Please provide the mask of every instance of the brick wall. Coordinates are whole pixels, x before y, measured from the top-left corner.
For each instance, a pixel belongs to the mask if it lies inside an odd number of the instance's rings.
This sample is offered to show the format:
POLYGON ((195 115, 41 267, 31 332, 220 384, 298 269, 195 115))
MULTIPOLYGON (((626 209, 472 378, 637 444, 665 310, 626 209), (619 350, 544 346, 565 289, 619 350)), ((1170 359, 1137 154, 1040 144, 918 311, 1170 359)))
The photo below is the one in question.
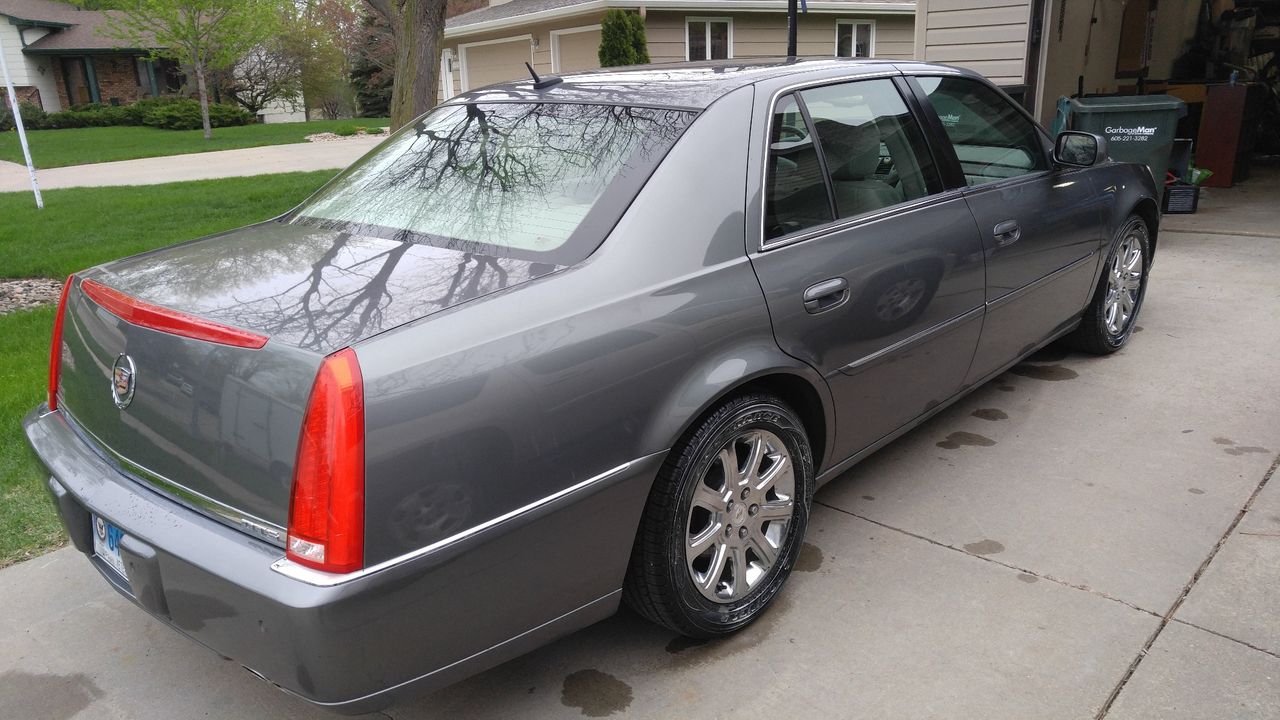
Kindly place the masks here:
POLYGON ((15 92, 19 103, 28 103, 43 108, 39 89, 33 86, 20 86, 15 86, 15 92))
POLYGON ((93 65, 97 78, 102 103, 109 104, 116 98, 120 104, 129 104, 150 95, 149 83, 145 76, 140 78, 136 70, 136 60, 135 56, 115 55, 93 56, 93 65), (138 83, 142 80, 142 86, 138 83))

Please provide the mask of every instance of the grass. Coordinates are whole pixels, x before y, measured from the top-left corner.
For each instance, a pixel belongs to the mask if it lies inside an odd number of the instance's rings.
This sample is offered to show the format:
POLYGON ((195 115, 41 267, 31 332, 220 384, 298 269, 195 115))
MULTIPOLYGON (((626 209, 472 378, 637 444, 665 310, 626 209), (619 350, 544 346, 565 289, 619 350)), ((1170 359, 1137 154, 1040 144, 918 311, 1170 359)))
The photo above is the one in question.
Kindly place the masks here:
MULTIPOLYGON (((28 138, 34 163, 38 169, 93 163, 303 142, 307 135, 355 127, 385 127, 389 120, 361 118, 356 120, 319 120, 310 122, 261 124, 213 129, 213 139, 205 141, 201 130, 177 131, 135 126, 39 130, 28 132, 28 138)), ((0 159, 22 164, 24 160, 16 132, 0 132, 0 159)))
MULTIPOLYGON (((135 253, 270 218, 292 207, 334 174, 331 170, 134 187, 56 189, 45 192, 46 209, 37 211, 28 193, 1 193, 0 200, 0 277, 63 277, 78 270, 135 253)), ((65 539, 44 487, 45 478, 22 435, 21 418, 44 398, 53 307, 0 314, 0 435, 0 567, 32 557, 61 544, 65 539)))
POLYGON ((44 191, 45 210, 37 210, 29 192, 0 193, 0 274, 0 278, 41 277, 63 278, 70 273, 114 259, 270 218, 291 208, 335 174, 334 170, 127 187, 73 188, 44 191))
POLYGON ((6 361, 0 365, 0 567, 37 555, 62 543, 64 535, 44 487, 45 478, 25 440, 20 421, 29 410, 44 399, 50 337, 54 313, 51 307, 0 315, 0 352, 6 361))

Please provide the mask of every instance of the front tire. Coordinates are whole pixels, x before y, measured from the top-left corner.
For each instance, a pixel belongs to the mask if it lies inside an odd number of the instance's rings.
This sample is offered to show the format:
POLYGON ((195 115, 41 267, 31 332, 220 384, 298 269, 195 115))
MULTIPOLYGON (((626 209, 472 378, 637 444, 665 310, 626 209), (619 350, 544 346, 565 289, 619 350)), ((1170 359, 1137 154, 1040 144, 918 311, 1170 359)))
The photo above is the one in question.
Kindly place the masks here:
POLYGON ((778 593, 793 567, 806 528, 814 485, 813 459, 802 422, 784 402, 769 394, 751 393, 726 401, 701 422, 669 455, 657 478, 645 509, 624 588, 624 599, 640 615, 690 637, 711 638, 728 635, 758 618, 778 593))
POLYGON ((1100 355, 1113 353, 1123 347, 1131 336, 1145 295, 1151 258, 1147 225, 1138 215, 1131 215, 1118 233, 1118 238, 1107 257, 1094 297, 1086 309, 1080 325, 1068 338, 1069 344, 1076 350, 1100 355))

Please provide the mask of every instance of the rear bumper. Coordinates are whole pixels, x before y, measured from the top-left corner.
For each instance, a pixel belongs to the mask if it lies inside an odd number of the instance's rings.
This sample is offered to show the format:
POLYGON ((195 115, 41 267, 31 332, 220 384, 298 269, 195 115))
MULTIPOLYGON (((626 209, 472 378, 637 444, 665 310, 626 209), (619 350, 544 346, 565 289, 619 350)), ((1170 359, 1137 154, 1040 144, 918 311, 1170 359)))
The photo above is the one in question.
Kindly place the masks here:
POLYGON ((403 694, 420 694, 452 683, 612 614, 618 606, 621 584, 639 515, 663 454, 651 455, 628 464, 627 469, 442 548, 332 586, 316 586, 271 569, 283 554, 279 548, 211 520, 130 479, 86 444, 61 414, 41 406, 23 420, 27 438, 51 476, 47 485, 72 542, 119 592, 167 624, 284 689, 314 703, 352 714, 386 706, 403 694), (91 512, 125 531, 120 547, 129 578, 122 578, 93 555, 91 512))

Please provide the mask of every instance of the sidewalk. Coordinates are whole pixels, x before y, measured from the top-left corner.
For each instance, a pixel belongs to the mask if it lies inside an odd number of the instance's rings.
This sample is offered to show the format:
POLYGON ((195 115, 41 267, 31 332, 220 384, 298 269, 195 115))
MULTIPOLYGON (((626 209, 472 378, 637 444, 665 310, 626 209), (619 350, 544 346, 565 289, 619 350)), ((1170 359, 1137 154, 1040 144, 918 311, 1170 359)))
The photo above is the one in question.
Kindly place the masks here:
MULTIPOLYGON (((42 190, 68 187, 142 185, 231 177, 344 168, 376 146, 386 136, 375 136, 327 142, 288 144, 101 163, 41 170, 37 168, 37 179, 42 190)), ((31 191, 26 166, 0 160, 0 192, 31 191)))

